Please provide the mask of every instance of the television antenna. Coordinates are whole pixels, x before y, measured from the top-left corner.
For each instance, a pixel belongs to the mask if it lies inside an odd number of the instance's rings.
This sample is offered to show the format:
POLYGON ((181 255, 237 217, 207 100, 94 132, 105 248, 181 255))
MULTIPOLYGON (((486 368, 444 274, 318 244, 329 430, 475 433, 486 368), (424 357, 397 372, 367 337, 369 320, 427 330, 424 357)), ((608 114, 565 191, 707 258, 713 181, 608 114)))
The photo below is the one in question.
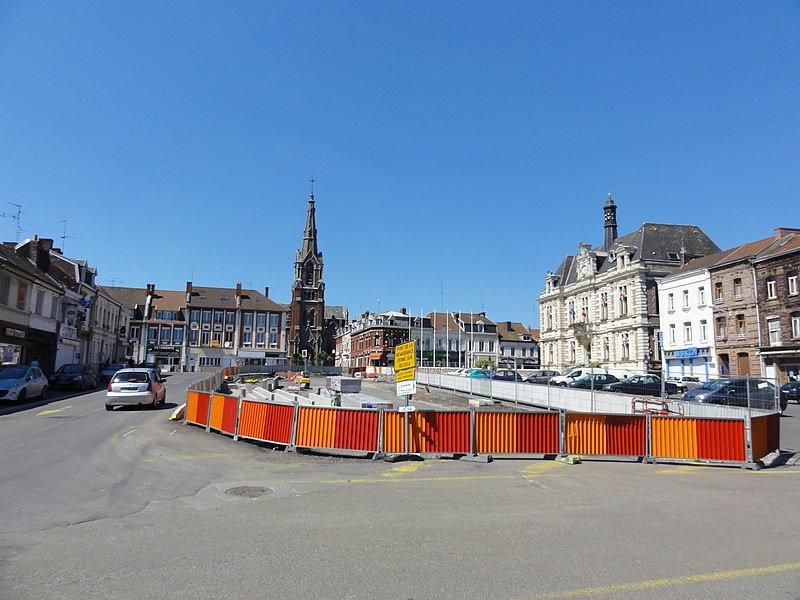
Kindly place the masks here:
POLYGON ((64 224, 63 233, 60 237, 61 241, 61 250, 62 254, 65 254, 65 243, 66 239, 81 239, 83 238, 72 236, 67 236, 67 224, 68 220, 67 219, 58 222, 64 224))
POLYGON ((21 215, 26 214, 21 211, 21 205, 11 202, 6 203, 16 207, 17 207, 16 212, 11 214, 2 213, 1 217, 12 219, 16 223, 15 227, 16 231, 16 242, 19 243, 20 239, 20 235, 22 230, 21 225, 21 215))
POLYGON ((111 286, 117 286, 117 284, 122 284, 124 280, 111 276, 109 279, 111 283, 111 286))

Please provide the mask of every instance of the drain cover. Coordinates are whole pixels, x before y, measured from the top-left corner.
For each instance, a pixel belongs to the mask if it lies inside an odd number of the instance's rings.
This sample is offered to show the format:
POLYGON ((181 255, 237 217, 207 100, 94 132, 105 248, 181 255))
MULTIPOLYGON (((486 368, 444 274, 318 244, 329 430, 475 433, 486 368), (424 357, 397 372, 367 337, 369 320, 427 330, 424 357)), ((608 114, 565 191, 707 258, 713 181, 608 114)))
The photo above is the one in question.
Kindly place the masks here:
POLYGON ((232 488, 226 490, 225 493, 233 496, 249 498, 256 498, 266 494, 271 493, 272 490, 263 487, 253 486, 240 486, 232 488))

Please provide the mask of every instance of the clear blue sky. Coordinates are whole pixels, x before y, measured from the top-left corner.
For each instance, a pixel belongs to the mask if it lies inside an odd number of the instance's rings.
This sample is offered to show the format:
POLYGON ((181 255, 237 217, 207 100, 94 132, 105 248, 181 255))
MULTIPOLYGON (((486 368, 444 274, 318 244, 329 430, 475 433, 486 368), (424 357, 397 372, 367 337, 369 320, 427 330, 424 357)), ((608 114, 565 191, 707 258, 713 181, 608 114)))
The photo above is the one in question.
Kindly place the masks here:
MULTIPOLYGON (((192 277, 196 285, 270 287, 272 299, 289 302, 296 248, 300 248, 312 173, 314 178, 320 248, 324 254, 327 303, 347 305, 353 316, 366 309, 387 309, 487 311, 491 318, 538 325, 537 299, 545 274, 583 242, 602 243, 602 205, 610 189, 617 203, 620 235, 647 221, 700 225, 721 248, 765 237, 777 226, 800 226, 800 3, 794 2, 147 2, 52 2, 0 1, 0 206, 5 215, 22 205, 22 236, 60 237, 67 218, 66 255, 86 259, 99 270, 99 283, 179 289, 192 277)), ((0 218, 4 240, 16 239, 15 223, 0 218)))

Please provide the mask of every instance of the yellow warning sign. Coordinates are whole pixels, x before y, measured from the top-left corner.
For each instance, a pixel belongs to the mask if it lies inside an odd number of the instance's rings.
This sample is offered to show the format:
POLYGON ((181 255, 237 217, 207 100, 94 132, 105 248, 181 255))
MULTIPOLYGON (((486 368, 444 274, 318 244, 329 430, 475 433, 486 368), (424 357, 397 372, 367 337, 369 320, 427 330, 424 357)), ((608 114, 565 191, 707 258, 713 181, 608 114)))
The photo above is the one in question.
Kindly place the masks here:
POLYGON ((415 379, 415 371, 414 367, 409 369, 405 369, 400 371, 396 371, 396 382, 401 382, 415 379))
POLYGON ((400 345, 395 348, 394 369, 397 372, 408 369, 412 369, 416 366, 415 341, 411 341, 400 345))

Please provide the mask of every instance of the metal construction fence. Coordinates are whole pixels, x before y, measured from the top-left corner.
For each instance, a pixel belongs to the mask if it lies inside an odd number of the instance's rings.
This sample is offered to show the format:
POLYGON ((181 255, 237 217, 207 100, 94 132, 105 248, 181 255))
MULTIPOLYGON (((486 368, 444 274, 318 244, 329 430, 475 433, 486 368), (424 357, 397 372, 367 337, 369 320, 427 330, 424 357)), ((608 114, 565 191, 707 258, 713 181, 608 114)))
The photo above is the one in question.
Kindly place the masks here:
POLYGON ((753 408, 683 401, 678 396, 654 399, 594 389, 582 389, 564 386, 484 379, 447 374, 420 368, 417 373, 417 384, 432 386, 456 392, 553 410, 562 410, 591 413, 618 414, 637 414, 645 403, 658 403, 661 407, 660 412, 685 416, 742 419, 747 412, 754 417, 780 412, 777 400, 773 409, 753 408))
POLYGON ((289 394, 277 394, 266 400, 249 399, 191 388, 187 394, 185 421, 229 436, 284 446, 290 450, 298 449, 358 451, 377 457, 386 454, 430 454, 472 457, 499 455, 573 455, 639 458, 646 462, 691 460, 758 468, 758 460, 779 448, 780 413, 756 416, 748 413, 736 418, 668 416, 651 413, 623 415, 559 411, 523 412, 464 410, 419 410, 404 413, 394 410, 310 406, 289 400, 289 394))

